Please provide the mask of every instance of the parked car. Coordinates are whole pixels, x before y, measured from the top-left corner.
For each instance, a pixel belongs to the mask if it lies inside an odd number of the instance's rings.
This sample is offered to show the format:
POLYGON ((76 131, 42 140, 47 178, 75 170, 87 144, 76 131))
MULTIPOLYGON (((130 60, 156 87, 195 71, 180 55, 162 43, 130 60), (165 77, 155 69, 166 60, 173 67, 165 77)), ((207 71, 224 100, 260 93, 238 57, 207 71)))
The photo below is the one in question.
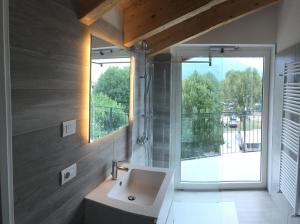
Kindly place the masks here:
POLYGON ((229 122, 229 127, 232 128, 237 128, 237 119, 233 117, 232 116, 229 122))

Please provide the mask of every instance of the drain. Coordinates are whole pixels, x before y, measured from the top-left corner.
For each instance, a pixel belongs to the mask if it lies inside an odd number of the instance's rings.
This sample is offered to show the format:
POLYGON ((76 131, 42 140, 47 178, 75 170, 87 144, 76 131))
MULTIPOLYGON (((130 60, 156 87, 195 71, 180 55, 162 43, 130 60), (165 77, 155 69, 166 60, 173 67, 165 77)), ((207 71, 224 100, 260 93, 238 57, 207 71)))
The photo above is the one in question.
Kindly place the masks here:
POLYGON ((133 195, 129 195, 128 198, 128 200, 133 201, 137 198, 133 195))

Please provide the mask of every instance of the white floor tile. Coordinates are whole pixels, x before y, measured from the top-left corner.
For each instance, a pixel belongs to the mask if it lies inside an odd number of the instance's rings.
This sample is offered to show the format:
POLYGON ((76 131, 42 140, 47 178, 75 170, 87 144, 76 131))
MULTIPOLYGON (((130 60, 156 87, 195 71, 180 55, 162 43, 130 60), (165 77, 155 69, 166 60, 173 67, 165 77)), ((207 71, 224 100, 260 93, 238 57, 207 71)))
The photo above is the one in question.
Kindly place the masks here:
POLYGON ((238 220, 235 204, 231 202, 209 203, 190 203, 174 202, 174 224, 187 224, 185 223, 192 224, 239 224, 238 220))

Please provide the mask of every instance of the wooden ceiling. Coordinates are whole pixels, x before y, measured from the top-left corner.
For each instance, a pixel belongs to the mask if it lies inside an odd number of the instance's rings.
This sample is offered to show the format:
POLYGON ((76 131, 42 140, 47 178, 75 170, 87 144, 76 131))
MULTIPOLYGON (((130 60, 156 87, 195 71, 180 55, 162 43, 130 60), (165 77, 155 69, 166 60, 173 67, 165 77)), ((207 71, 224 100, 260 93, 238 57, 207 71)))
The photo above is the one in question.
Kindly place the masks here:
MULTIPOLYGON (((244 16, 276 3, 280 0, 80 0, 79 14, 79 18, 82 23, 93 28, 93 30, 98 29, 98 33, 105 33, 105 37, 108 41, 110 35, 112 39, 116 39, 115 34, 106 33, 105 28, 101 31, 102 16, 113 8, 117 6, 121 8, 123 18, 122 37, 118 39, 118 45, 122 45, 125 47, 131 47, 141 40, 146 40, 153 55, 157 54, 179 43, 184 42, 208 32, 211 30, 238 19, 244 16)), ((111 31, 106 26, 107 32, 111 31)))

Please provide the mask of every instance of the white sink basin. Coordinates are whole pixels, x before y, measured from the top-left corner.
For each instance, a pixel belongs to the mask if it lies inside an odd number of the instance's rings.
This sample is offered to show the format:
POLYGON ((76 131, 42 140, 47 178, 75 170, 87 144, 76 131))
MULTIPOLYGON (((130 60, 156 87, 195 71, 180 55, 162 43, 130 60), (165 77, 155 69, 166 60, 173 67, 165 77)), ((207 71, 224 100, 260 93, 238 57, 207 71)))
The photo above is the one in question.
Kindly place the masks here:
POLYGON ((159 168, 152 168, 126 165, 130 168, 128 172, 122 171, 118 171, 118 179, 113 181, 111 175, 100 185, 85 197, 85 224, 89 224, 108 223, 112 224, 117 223, 141 223, 146 224, 150 223, 165 224, 171 206, 174 188, 173 181, 173 173, 167 169, 159 168))
POLYGON ((117 184, 116 183, 108 194, 108 196, 114 199, 122 201, 129 202, 136 204, 145 205, 153 205, 164 179, 167 173, 163 172, 137 169, 131 169, 127 175, 123 175, 123 177, 119 180, 117 184))

